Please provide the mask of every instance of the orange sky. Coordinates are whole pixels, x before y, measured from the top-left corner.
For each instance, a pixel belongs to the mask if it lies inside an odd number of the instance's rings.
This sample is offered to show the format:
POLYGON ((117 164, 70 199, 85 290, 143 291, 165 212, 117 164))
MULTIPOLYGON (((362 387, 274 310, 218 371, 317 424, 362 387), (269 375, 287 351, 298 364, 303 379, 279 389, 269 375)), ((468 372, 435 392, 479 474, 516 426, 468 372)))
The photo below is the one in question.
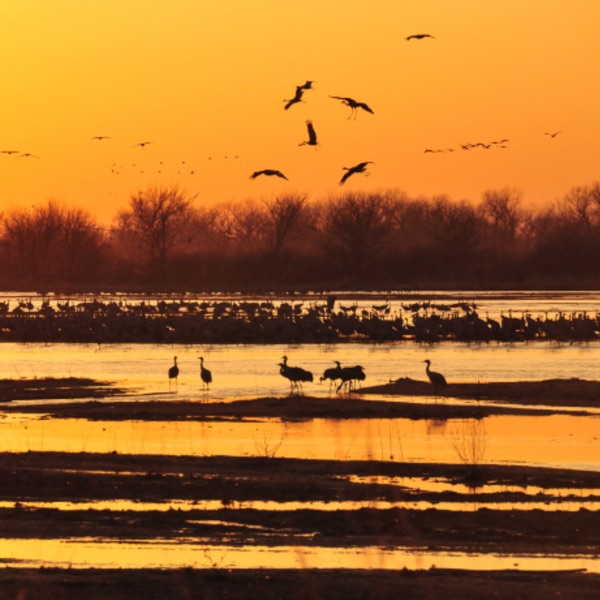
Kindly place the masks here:
POLYGON ((526 202, 538 205, 556 200, 574 186, 599 181, 600 133, 600 35, 600 2, 594 0, 332 0, 134 0, 22 0, 0 4, 0 149, 34 154, 37 158, 0 153, 0 209, 37 204, 51 198, 84 207, 108 222, 127 203, 130 193, 148 185, 177 183, 201 204, 267 198, 281 191, 307 192, 314 200, 347 189, 361 190, 400 189, 412 196, 446 194, 455 199, 479 200, 484 190, 508 186, 522 190, 526 202), (356 120, 348 119, 349 109, 328 95, 350 96, 371 106, 376 114, 361 112, 356 120), (342 167, 370 159, 370 176, 355 175, 340 189, 342 167), (305 102, 284 110, 284 103, 306 79, 315 80, 315 89, 304 93, 305 102), (491 141, 508 137, 507 148, 460 150, 460 144, 491 141), (305 120, 312 119, 320 141, 318 148, 297 145, 307 138, 305 120), (290 182, 274 178, 248 179, 253 170, 279 168, 290 182), (406 35, 429 32, 435 39, 405 41, 406 35), (454 153, 424 153, 428 149, 454 149, 454 153), (543 133, 558 130, 564 132, 552 140, 543 133), (153 142, 142 149, 133 145, 144 140, 153 142), (92 141, 97 135, 110 136, 108 140, 92 141))

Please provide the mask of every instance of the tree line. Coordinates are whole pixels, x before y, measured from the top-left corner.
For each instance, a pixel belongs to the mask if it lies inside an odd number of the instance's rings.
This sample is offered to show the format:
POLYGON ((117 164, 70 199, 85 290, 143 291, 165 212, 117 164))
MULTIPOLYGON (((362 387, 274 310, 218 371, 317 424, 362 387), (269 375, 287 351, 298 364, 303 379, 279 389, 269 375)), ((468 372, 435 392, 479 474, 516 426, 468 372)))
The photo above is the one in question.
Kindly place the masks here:
POLYGON ((600 285, 600 182, 574 188, 551 206, 537 209, 525 207, 520 191, 509 188, 485 191, 479 203, 452 200, 446 196, 412 198, 398 189, 367 193, 349 191, 313 202, 300 193, 283 193, 265 201, 249 200, 205 207, 176 186, 147 188, 132 194, 125 208, 119 211, 110 227, 102 227, 90 212, 51 200, 40 206, 7 210, 0 218, 0 288, 42 291, 92 291, 97 289, 193 291, 271 291, 317 289, 592 289, 600 285))

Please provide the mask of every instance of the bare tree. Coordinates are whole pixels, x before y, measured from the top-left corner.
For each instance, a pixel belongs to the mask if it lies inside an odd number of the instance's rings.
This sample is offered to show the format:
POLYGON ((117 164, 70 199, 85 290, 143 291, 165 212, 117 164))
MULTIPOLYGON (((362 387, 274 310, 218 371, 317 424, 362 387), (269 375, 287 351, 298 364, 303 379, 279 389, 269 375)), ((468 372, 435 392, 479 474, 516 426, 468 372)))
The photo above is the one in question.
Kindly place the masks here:
POLYGON ((355 274, 363 272, 368 263, 376 258, 378 254, 388 241, 394 226, 394 205, 388 196, 381 194, 366 194, 358 192, 350 192, 330 201, 324 209, 322 228, 323 243, 327 251, 341 258, 348 272, 355 274))
POLYGON ((49 200, 46 204, 28 209, 18 208, 10 210, 4 215, 3 226, 3 238, 9 254, 9 259, 15 267, 15 272, 26 278, 34 278, 39 281, 89 279, 97 266, 103 239, 102 231, 90 214, 79 208, 68 208, 54 200, 49 200))
POLYGON ((293 194, 285 194, 277 197, 274 200, 265 202, 272 231, 272 246, 273 252, 276 256, 281 252, 287 240, 299 229, 307 199, 306 196, 293 194))
POLYGON ((186 233, 192 214, 192 205, 186 194, 176 186, 169 187, 150 187, 145 190, 137 192, 130 197, 128 210, 122 211, 118 216, 118 226, 121 231, 130 236, 139 244, 143 259, 149 268, 152 275, 162 279, 166 277, 168 260, 176 247, 184 242, 187 238, 186 233))
POLYGON ((521 206, 522 193, 517 190, 506 188, 499 190, 489 190, 484 192, 480 210, 483 217, 488 224, 494 237, 497 241, 514 242, 525 220, 525 213, 521 206))

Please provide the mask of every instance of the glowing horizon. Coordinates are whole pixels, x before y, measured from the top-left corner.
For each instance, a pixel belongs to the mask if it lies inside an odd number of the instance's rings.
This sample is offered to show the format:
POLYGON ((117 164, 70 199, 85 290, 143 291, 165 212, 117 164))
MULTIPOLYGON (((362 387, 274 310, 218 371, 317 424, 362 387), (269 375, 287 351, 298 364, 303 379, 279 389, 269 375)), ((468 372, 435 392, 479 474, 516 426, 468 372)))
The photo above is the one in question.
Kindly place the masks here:
POLYGON ((165 1, 81 3, 74 0, 26 0, 0 7, 0 48, 2 52, 3 123, 0 129, 0 151, 19 151, 0 155, 0 210, 40 203, 52 198, 84 208, 106 221, 127 205, 130 194, 151 185, 177 185, 202 205, 262 198, 286 191, 305 193, 314 201, 345 190, 400 189, 412 197, 444 194, 455 200, 479 201, 484 190, 508 187, 520 190, 527 205, 546 205, 562 197, 572 188, 599 180, 596 158, 600 137, 597 72, 600 44, 594 28, 600 19, 600 4, 593 0, 463 1, 451 4, 442 0, 357 2, 335 0, 291 2, 229 0, 224 2, 165 1), (357 173, 340 189, 341 169, 370 160, 369 177, 357 173), (348 107, 328 96, 347 96, 368 104, 375 114, 359 110, 354 120, 348 107), (284 111, 284 100, 292 98, 297 85, 312 79, 315 89, 305 91, 303 101, 284 111), (264 176, 250 180, 252 172, 266 168, 282 170, 290 181, 264 176), (319 146, 298 145, 307 138, 306 119, 315 123, 319 146), (507 143, 464 150, 461 145, 503 140, 507 143), (433 38, 405 40, 406 36, 428 32, 433 38))

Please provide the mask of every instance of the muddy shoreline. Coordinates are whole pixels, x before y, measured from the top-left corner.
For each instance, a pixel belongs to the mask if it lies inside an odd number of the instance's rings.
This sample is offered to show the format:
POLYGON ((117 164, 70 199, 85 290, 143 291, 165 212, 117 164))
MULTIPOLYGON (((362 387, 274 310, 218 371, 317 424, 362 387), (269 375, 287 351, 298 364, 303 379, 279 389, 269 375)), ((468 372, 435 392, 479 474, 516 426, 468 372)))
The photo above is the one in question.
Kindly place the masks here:
MULTIPOLYGON (((341 461, 225 456, 191 457, 49 452, 0 453, 0 500, 8 504, 0 509, 1 536, 10 539, 76 539, 88 537, 113 540, 202 539, 210 543, 344 547, 406 547, 480 553, 596 555, 600 546, 600 515, 582 504, 600 501, 600 478, 597 472, 498 465, 436 464, 372 461, 341 461), (413 477, 460 486, 438 492, 403 484, 413 477), (93 508, 93 503, 106 500, 143 501, 136 509, 110 510, 93 508), (437 507, 440 502, 472 505, 470 512, 437 507), (253 502, 280 502, 278 510, 255 509, 253 502), (528 509, 532 501, 552 506, 553 510, 528 509), (585 496, 560 494, 560 490, 586 490, 585 496), (143 507, 144 502, 162 503, 164 510, 143 507), (427 503, 429 508, 410 508, 414 502, 427 503), (56 503, 75 502, 67 511, 56 503), (297 508, 280 503, 300 503, 297 508)), ((289 569, 226 570, 217 568, 157 569, 32 569, 26 566, 0 569, 0 594, 6 597, 47 598, 235 598, 425 598, 552 597, 597 598, 600 576, 584 572, 471 571, 438 569, 400 571, 289 569)), ((73 379, 0 381, 3 413, 32 412, 57 418, 161 420, 275 417, 283 419, 396 417, 411 414, 413 418, 483 417, 501 408, 521 415, 525 411, 563 412, 598 406, 600 383, 573 380, 448 387, 453 396, 476 399, 470 413, 442 399, 433 400, 427 383, 401 380, 382 387, 361 389, 361 394, 399 394, 396 402, 380 402, 345 396, 322 399, 298 396, 220 403, 130 401, 109 383, 73 379), (72 403, 53 403, 53 399, 74 398, 72 403), (498 407, 490 403, 503 401, 509 406, 498 407), (411 396, 411 403, 401 402, 405 395, 411 396)))

